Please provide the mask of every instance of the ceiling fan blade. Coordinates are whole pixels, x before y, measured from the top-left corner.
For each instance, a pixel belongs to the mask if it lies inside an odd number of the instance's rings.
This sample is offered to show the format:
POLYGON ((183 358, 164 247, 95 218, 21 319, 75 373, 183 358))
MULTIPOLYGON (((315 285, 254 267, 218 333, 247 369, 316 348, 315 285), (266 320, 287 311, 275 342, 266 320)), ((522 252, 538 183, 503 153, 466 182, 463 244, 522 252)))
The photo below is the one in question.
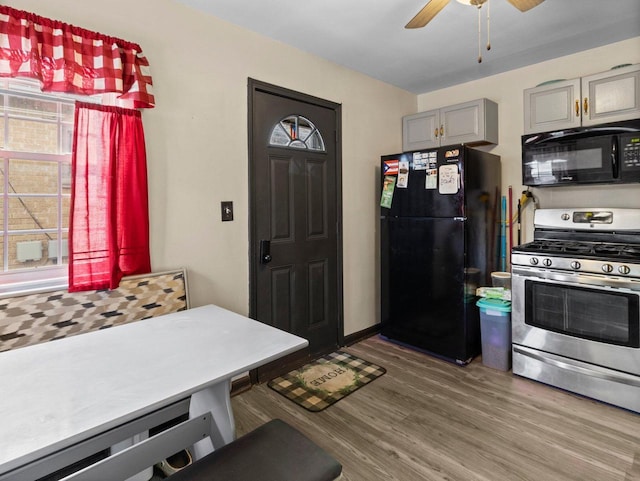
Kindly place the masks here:
POLYGON ((535 7, 543 2, 545 0, 509 0, 507 1, 522 12, 525 12, 535 7))
POLYGON ((420 28, 426 25, 448 4, 450 0, 430 0, 415 16, 405 27, 406 29, 420 28))

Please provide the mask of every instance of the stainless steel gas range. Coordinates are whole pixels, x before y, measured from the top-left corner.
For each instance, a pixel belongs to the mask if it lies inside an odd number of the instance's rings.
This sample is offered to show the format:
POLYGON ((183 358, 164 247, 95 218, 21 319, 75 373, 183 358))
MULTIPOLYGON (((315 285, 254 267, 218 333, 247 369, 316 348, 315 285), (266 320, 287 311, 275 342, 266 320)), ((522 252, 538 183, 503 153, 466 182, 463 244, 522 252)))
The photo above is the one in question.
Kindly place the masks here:
POLYGON ((513 373, 631 410, 640 412, 640 209, 595 208, 591 209, 542 209, 535 212, 534 220, 535 228, 533 242, 514 247, 512 251, 512 281, 513 373))

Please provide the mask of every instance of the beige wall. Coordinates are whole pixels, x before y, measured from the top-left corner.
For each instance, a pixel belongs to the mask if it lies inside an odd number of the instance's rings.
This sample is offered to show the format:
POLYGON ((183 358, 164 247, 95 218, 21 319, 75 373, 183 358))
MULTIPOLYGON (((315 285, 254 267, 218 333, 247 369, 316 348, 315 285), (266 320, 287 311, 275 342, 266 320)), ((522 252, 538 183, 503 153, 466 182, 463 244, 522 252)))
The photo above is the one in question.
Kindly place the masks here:
MULTIPOLYGON (((494 100, 499 104, 499 145, 484 149, 502 156, 503 196, 507 193, 508 185, 513 186, 514 205, 523 189, 521 175, 521 151, 520 140, 523 133, 523 89, 535 86, 542 82, 555 79, 570 79, 605 71, 616 65, 640 62, 640 37, 530 66, 418 96, 418 112, 484 97, 494 100)), ((588 186, 534 189, 534 195, 538 197, 541 208, 564 207, 631 207, 640 208, 640 183, 626 186, 588 186)), ((532 236, 533 209, 530 205, 525 212, 524 237, 528 239, 532 236)))
POLYGON ((10 6, 139 43, 150 62, 158 107, 143 113, 149 165, 152 263, 155 271, 184 265, 188 270, 192 305, 215 303, 244 314, 248 313, 248 257, 247 78, 250 77, 342 104, 343 146, 344 294, 345 335, 364 329, 377 322, 377 284, 376 263, 377 209, 376 169, 380 154, 401 150, 401 116, 416 111, 416 96, 287 46, 189 9, 172 0, 47 0, 14 0, 10 6), (220 203, 223 199, 234 201, 235 221, 220 222, 220 203))

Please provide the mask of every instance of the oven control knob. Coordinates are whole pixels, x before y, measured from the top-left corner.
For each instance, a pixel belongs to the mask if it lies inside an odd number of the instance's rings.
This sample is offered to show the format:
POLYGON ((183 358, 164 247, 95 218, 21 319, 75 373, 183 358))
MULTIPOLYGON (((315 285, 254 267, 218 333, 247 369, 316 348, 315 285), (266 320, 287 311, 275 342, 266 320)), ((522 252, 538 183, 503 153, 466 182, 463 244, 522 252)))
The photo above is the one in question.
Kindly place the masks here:
POLYGON ((538 264, 538 262, 539 262, 537 258, 533 257, 532 256, 529 261, 531 265, 535 265, 534 266, 538 264))
POLYGON ((624 274, 625 275, 630 273, 630 269, 629 267, 625 265, 620 265, 622 266, 619 266, 618 270, 620 274, 624 274))
POLYGON ((572 269, 577 270, 581 268, 581 263, 578 261, 572 261, 570 265, 572 269))
POLYGON ((544 266, 548 267, 552 265, 552 263, 551 259, 547 258, 545 258, 542 263, 543 263, 544 266))
POLYGON ((603 264, 602 267, 602 271, 606 273, 611 273, 613 270, 613 266, 609 264, 603 264))

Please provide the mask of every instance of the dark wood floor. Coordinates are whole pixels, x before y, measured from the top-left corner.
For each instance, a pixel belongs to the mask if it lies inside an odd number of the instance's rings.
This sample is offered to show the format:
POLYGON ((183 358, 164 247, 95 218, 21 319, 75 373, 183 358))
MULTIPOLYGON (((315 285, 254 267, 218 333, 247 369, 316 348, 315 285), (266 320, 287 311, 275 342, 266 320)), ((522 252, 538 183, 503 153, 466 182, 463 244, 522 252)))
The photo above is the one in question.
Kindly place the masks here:
POLYGON ((640 481, 640 415, 600 403, 506 373, 487 368, 477 359, 466 367, 460 367, 373 337, 344 350, 387 368, 387 374, 320 413, 310 413, 262 384, 232 399, 238 434, 242 434, 273 418, 281 418, 292 424, 336 457, 343 465, 343 481, 378 481, 451 480, 513 481, 517 480, 640 481))

